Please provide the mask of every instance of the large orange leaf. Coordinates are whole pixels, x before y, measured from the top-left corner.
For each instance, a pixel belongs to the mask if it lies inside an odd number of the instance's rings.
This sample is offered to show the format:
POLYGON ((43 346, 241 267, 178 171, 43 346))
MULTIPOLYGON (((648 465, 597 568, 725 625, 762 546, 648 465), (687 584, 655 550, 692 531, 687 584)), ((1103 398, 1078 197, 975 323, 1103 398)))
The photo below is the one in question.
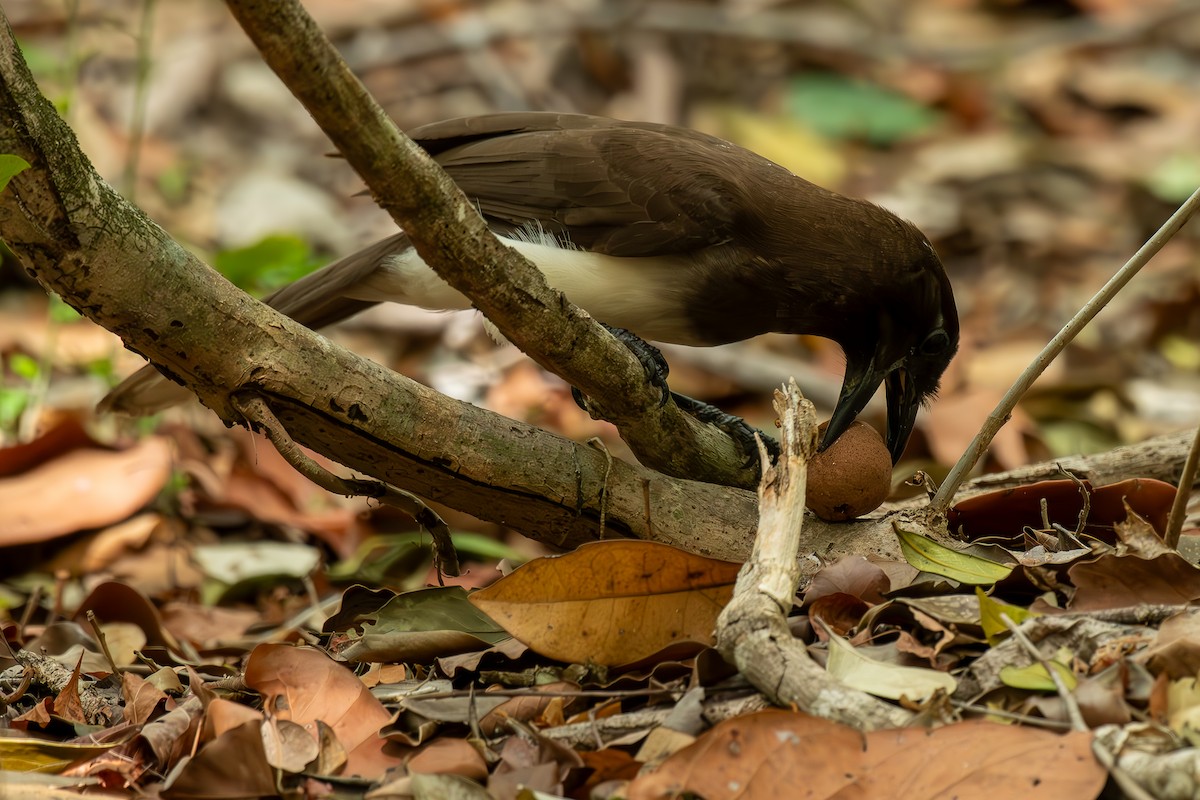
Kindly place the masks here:
POLYGON ((0 545, 9 546, 44 541, 81 530, 113 524, 128 517, 155 497, 171 474, 171 450, 165 439, 149 438, 126 450, 117 452, 94 449, 77 449, 21 474, 0 479, 0 545))
POLYGON ((1106 772, 1091 756, 1091 733, 1075 732, 1061 735, 1039 729, 971 721, 932 730, 908 729, 877 731, 864 735, 848 727, 806 715, 774 710, 728 719, 667 760, 658 770, 634 780, 627 793, 628 800, 655 800, 691 792, 712 800, 794 797, 799 786, 807 799, 856 797, 862 800, 890 800, 897 798, 976 800, 1017 797, 1027 800, 1070 798, 1081 800, 1096 797, 1105 784, 1106 772))
POLYGON ((318 650, 278 644, 261 644, 251 652, 245 670, 245 684, 264 695, 264 708, 274 716, 304 725, 316 739, 318 719, 329 726, 348 755, 346 772, 369 778, 379 777, 389 768, 401 763, 383 753, 386 742, 378 736, 379 729, 389 722, 392 716, 351 671, 318 650))
POLYGON ((532 561, 487 588, 471 595, 471 601, 527 646, 541 654, 569 662, 620 665, 636 662, 677 644, 711 645, 717 615, 729 599, 740 565, 699 556, 656 543, 624 540, 589 544, 569 554, 532 561))

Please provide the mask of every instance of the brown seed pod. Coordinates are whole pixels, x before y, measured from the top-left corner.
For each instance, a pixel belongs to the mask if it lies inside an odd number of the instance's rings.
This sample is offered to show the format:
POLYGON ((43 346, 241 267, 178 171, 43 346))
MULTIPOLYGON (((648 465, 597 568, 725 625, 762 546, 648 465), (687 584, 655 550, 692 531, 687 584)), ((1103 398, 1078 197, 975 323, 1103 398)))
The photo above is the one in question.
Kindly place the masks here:
MULTIPOLYGON (((868 424, 856 420, 848 430, 823 452, 817 454, 809 463, 806 503, 807 507, 823 520, 834 522, 852 519, 872 511, 881 505, 890 493, 892 472, 890 455, 880 434, 868 424)), ((828 424, 823 422, 818 431, 823 434, 828 424)))

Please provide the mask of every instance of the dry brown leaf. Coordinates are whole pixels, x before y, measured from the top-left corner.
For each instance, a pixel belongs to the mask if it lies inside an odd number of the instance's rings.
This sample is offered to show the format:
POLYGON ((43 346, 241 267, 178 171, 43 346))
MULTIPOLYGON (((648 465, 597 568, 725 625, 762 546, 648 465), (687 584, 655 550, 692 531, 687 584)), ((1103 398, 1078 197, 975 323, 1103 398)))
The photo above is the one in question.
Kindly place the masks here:
POLYGON ((487 588, 471 595, 471 601, 534 651, 566 662, 620 665, 633 663, 681 643, 711 644, 716 618, 730 596, 740 565, 697 556, 661 544, 637 541, 610 541, 586 545, 567 555, 534 560, 487 588))
POLYGON ((921 729, 885 730, 864 735, 846 726, 797 713, 772 710, 735 718, 720 724, 651 773, 630 783, 628 800, 655 800, 694 791, 709 800, 794 797, 796 788, 803 785, 807 799, 854 797, 863 800, 892 800, 897 797, 931 799, 994 800, 998 797, 1020 797, 1024 800, 1095 797, 1103 787, 1107 775, 1091 755, 1090 733, 1055 734, 1038 729, 970 721, 929 731, 921 729))
POLYGON ((63 415, 54 425, 31 441, 0 449, 0 478, 24 472, 63 454, 81 448, 102 446, 87 433, 78 418, 73 415, 63 415))
POLYGON ((486 779, 488 772, 487 765, 477 749, 464 739, 456 739, 445 737, 431 741, 410 758, 407 764, 408 773, 454 774, 478 780, 486 779))
POLYGON ((168 648, 177 653, 181 651, 179 644, 163 626, 156 606, 138 589, 118 581, 106 581, 95 586, 77 608, 73 618, 80 625, 86 624, 88 611, 92 612, 99 622, 107 624, 125 622, 140 628, 149 644, 168 648))
POLYGON ((1076 563, 1069 570, 1068 574, 1076 589, 1067 607, 1077 612, 1137 606, 1141 604, 1185 605, 1200 597, 1200 569, 1175 553, 1167 553, 1152 559, 1145 559, 1133 556, 1104 555, 1091 561, 1076 563))
MULTIPOLYGON (((1041 504, 1045 499, 1048 519, 1072 531, 1076 528, 1083 503, 1080 485, 1071 480, 1048 480, 971 497, 952 507, 947 516, 950 530, 963 533, 970 541, 986 537, 1019 537, 1026 526, 1039 530, 1043 528, 1041 504)), ((1156 530, 1163 532, 1176 489, 1168 483, 1151 479, 1132 479, 1095 488, 1087 481, 1081 481, 1082 487, 1089 495, 1089 509, 1084 532, 1110 542, 1114 540, 1113 525, 1126 519, 1128 511, 1132 510, 1150 522, 1156 530)))
POLYGON ((274 768, 293 773, 302 772, 308 764, 316 760, 320 752, 317 740, 302 726, 289 720, 273 717, 264 721, 261 730, 266 758, 269 764, 274 768))
POLYGON ((44 541, 81 530, 113 524, 128 517, 156 496, 170 475, 171 453, 165 438, 147 438, 128 450, 118 452, 90 449, 75 450, 22 474, 0 480, 0 508, 5 509, 0 521, 0 547, 44 541))
MULTIPOLYGON (((539 718, 555 700, 563 701, 555 694, 565 692, 577 692, 580 688, 578 684, 564 681, 558 681, 530 688, 529 694, 508 699, 502 704, 483 713, 479 720, 479 728, 487 736, 498 735, 508 729, 508 720, 516 720, 526 722, 539 718)), ((487 698, 486 692, 481 696, 487 698)))
POLYGON ((614 747, 609 747, 598 751, 581 751, 580 755, 586 766, 593 770, 586 782, 584 788, 588 793, 582 796, 597 796, 589 792, 591 788, 607 781, 631 780, 636 777, 641 767, 640 763, 625 751, 614 747))
POLYGON ((84 724, 93 724, 98 721, 89 719, 83 707, 79 692, 79 680, 81 672, 82 656, 73 671, 68 682, 54 699, 53 708, 54 717, 70 722, 84 724))
POLYGON ((250 723, 262 722, 264 718, 261 712, 248 706, 221 698, 216 698, 210 702, 206 708, 202 731, 203 735, 202 741, 210 741, 216 739, 237 728, 250 723))
POLYGON ((158 705, 168 700, 167 695, 141 677, 131 672, 127 671, 121 674, 122 684, 122 695, 124 699, 124 717, 126 721, 139 726, 148 722, 158 705))
POLYGON ((212 607, 186 603, 167 603, 162 608, 162 623, 164 628, 180 640, 188 642, 199 650, 215 647, 238 639, 252 626, 262 621, 262 615, 253 609, 212 607))
POLYGON ((571 772, 583 766, 583 762, 578 753, 564 744, 530 731, 525 736, 509 736, 499 748, 499 760, 487 784, 488 793, 493 797, 506 798, 516 798, 522 789, 545 792, 557 796, 563 794, 563 783, 571 772))
POLYGON ((376 735, 392 716, 353 673, 318 650, 277 644, 261 644, 252 651, 245 667, 246 685, 264 695, 264 705, 273 715, 306 726, 315 740, 317 719, 329 725, 348 754, 347 773, 369 778, 380 777, 385 770, 401 762, 382 753, 385 742, 376 735))
POLYGON ((277 796, 275 771, 266 761, 260 718, 249 721, 225 731, 203 747, 181 770, 161 796, 167 800, 193 800, 197 798, 240 798, 277 796))
POLYGON ((1200 609, 1190 609, 1166 619, 1159 628, 1153 643, 1135 656, 1138 661, 1148 666, 1154 674, 1162 674, 1172 679, 1195 677, 1200 671, 1200 609))
POLYGON ((885 601, 884 594, 892 588, 889 578, 881 567, 861 556, 848 556, 822 568, 813 577, 804 593, 804 603, 810 603, 829 594, 841 593, 860 598, 868 603, 875 604, 885 601))
POLYGON ((1127 499, 1121 498, 1127 515, 1125 519, 1114 524, 1114 529, 1117 539, 1119 554, 1131 554, 1143 558, 1151 558, 1175 551, 1168 547, 1151 523, 1139 515, 1129 506, 1127 499))
POLYGON ((836 593, 823 596, 809 606, 809 617, 822 619, 837 635, 846 636, 850 631, 858 626, 863 616, 869 609, 869 605, 860 599, 848 594, 836 593))

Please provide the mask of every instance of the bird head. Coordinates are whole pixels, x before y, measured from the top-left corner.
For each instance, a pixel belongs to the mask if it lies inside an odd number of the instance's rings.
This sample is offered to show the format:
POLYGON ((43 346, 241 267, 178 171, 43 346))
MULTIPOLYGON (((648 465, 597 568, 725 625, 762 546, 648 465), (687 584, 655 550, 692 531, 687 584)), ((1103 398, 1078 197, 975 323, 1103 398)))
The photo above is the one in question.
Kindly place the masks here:
POLYGON ((882 255, 893 260, 872 270, 872 284, 858 297, 871 296, 873 312, 856 315, 852 325, 839 339, 847 356, 844 383, 819 449, 824 450, 845 432, 882 383, 885 387, 887 416, 886 442, 893 464, 899 460, 911 435, 919 408, 936 393, 940 379, 958 347, 959 325, 953 294, 943 266, 925 237, 905 223, 918 238, 910 240, 915 246, 882 255))

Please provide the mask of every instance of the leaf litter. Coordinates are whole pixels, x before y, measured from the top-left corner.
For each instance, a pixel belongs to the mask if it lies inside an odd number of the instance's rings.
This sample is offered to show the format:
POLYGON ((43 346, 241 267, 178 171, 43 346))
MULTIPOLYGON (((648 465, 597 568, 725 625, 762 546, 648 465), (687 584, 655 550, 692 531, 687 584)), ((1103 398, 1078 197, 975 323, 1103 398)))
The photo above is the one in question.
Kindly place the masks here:
MULTIPOLYGON (((1073 481, 1028 483, 1017 491, 958 504, 949 525, 973 545, 953 558, 913 539, 920 566, 862 557, 825 565, 797 599, 788 623, 817 659, 849 651, 896 698, 943 727, 862 733, 799 713, 768 710, 707 645, 738 567, 634 542, 601 542, 549 560, 525 542, 506 540, 508 565, 481 549, 474 566, 477 606, 430 584, 429 550, 410 524, 385 509, 329 497, 296 478, 265 442, 176 421, 134 444, 74 413, 54 423, 61 395, 39 410, 31 394, 24 415, 45 421, 43 437, 0 450, 0 536, 4 635, 15 657, 0 658, 5 720, 0 759, 5 790, 175 797, 298 797, 517 796, 528 790, 569 797, 793 796, 800 785, 812 796, 1097 797, 1104 782, 1087 732, 1060 733, 1071 713, 1054 688, 1051 671, 1070 678, 1073 699, 1098 741, 1106 724, 1170 749, 1197 745, 1197 550, 1186 534, 1178 553, 1153 551, 1169 508, 1168 490, 1146 475, 1136 484, 1085 486, 1091 508, 1083 525, 1080 489, 1073 481), (1016 644, 1006 618, 1038 644, 1040 661, 1016 644), (954 676, 958 687, 929 692, 927 675, 954 676)), ((968 337, 937 405, 919 421, 916 454, 944 465, 961 451, 1019 363, 1169 202, 1194 186, 1194 87, 1143 56, 1186 41, 1187 28, 1152 3, 1162 42, 1131 34, 1100 46, 1062 41, 996 67, 995 98, 984 91, 977 73, 932 62, 898 72, 874 119, 851 107, 849 138, 886 140, 912 173, 882 155, 880 170, 898 172, 892 205, 917 185, 928 202, 919 219, 948 261, 973 263, 954 274, 968 337), (1014 134, 995 124, 996 102, 1023 114, 1029 129, 1014 134), (976 135, 945 136, 934 124, 976 135)), ((1087 334, 1027 401, 988 457, 993 469, 1140 438, 1195 418, 1196 382, 1157 380, 1197 365, 1195 234, 1174 244, 1118 303, 1116 321, 1087 334)), ((622 445, 578 409, 553 377, 501 357, 464 358, 480 341, 435 325, 378 360, 466 392, 488 371, 505 374, 477 396, 580 439, 599 434, 618 458, 622 445), (459 372, 432 368, 455 335, 466 342, 459 372)), ((842 81, 849 104, 879 91, 825 75, 787 85, 784 112, 697 108, 693 115, 774 153, 801 153, 831 183, 885 192, 854 171, 843 149, 785 116, 842 81)), ((4 310, 0 338, 10 387, 12 355, 53 353, 60 387, 120 344, 85 322, 49 328, 42 314, 4 310)), ((1013 3, 1006 14, 963 4, 920 3, 923 30, 954 31, 982 47, 996 35, 1055 29, 1031 3, 1013 3)), ((730 379, 684 363, 672 371, 685 391, 745 402, 730 379)), ((1074 4, 1074 22, 1118 32, 1133 4, 1074 4)), ((579 70, 593 78, 615 68, 602 47, 581 50, 579 70)), ((165 212, 190 221, 208 216, 190 196, 165 212)), ((144 169, 162 169, 170 143, 155 136, 144 169)), ((839 354, 812 342, 802 345, 819 361, 838 362, 839 354)), ((116 138, 98 120, 100 158, 116 138)), ((493 537, 498 531, 463 519, 456 526, 493 537)), ((335 20, 339 4, 315 3, 313 10, 335 20)), ((773 339, 747 348, 793 352, 773 339)))

